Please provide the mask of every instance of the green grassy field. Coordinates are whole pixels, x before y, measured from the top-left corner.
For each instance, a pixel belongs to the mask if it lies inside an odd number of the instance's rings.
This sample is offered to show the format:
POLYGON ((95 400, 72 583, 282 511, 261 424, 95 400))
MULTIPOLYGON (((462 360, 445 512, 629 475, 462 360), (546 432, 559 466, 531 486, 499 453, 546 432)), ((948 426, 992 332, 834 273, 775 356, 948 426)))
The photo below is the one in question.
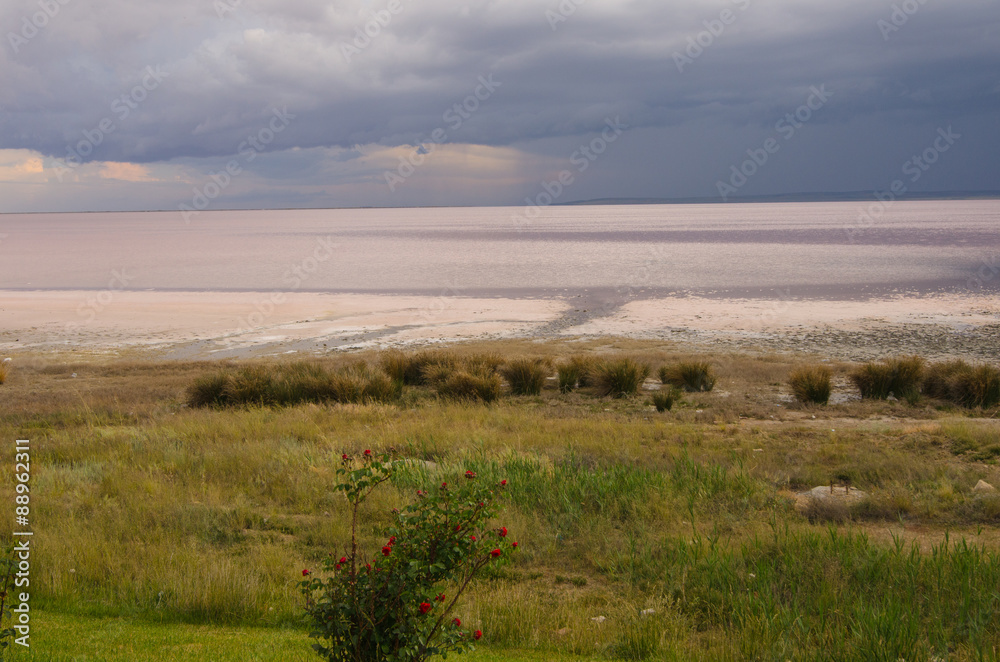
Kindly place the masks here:
MULTIPOLYGON (((364 543, 374 547, 395 508, 421 486, 471 469, 484 478, 510 481, 502 521, 522 545, 517 562, 478 581, 458 608, 463 621, 484 630, 483 648, 468 659, 995 660, 1000 644, 1000 495, 971 490, 979 479, 1000 486, 1000 426, 996 410, 965 410, 925 397, 906 402, 848 400, 850 365, 827 362, 834 375, 834 397, 826 407, 794 403, 786 379, 804 360, 790 356, 690 355, 649 343, 607 341, 569 344, 511 343, 464 347, 459 352, 495 351, 557 359, 571 352, 631 357, 657 368, 689 357, 711 361, 717 378, 713 391, 685 393, 669 412, 657 413, 646 390, 627 398, 601 397, 586 388, 560 394, 554 371, 539 396, 505 396, 490 406, 440 399, 430 386, 406 387, 399 400, 383 404, 303 404, 290 407, 194 408, 186 405, 185 389, 216 364, 19 357, 1 389, 0 438, 9 440, 9 462, 16 437, 32 440, 32 517, 37 547, 32 558, 33 651, 20 659, 294 660, 311 658, 296 584, 303 570, 344 546, 346 502, 333 488, 341 452, 391 448, 412 461, 368 506, 364 543), (846 481, 869 496, 845 508, 797 507, 797 491, 846 481)), ((1 493, 13 505, 13 479, 5 471, 1 493)), ((324 358, 332 368, 360 356, 324 358)))

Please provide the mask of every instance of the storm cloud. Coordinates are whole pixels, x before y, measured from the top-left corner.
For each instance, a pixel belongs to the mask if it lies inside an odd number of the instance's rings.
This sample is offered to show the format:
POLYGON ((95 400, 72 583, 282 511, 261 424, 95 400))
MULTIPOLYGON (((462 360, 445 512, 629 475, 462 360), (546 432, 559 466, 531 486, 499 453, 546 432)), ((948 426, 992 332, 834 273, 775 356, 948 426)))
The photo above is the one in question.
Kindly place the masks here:
POLYGON ((586 0, 549 1, 355 0, 333 3, 310 0, 14 0, 0 8, 0 151, 41 159, 44 175, 22 178, 0 162, 0 212, 39 208, 39 200, 58 200, 71 183, 84 208, 124 195, 129 208, 164 208, 232 160, 246 175, 219 206, 371 204, 517 204, 615 118, 629 127, 622 140, 593 165, 593 184, 565 198, 715 195, 718 182, 772 137, 782 148, 739 194, 873 189, 891 182, 906 159, 924 149, 939 128, 952 126, 962 142, 915 190, 1000 189, 1000 4, 987 0, 847 0, 835 3, 747 0, 673 2, 586 0), (408 158, 421 164, 419 178, 394 188, 385 182, 408 158), (829 92, 821 107, 795 115, 816 88, 829 92), (276 112, 292 118, 279 133, 268 128, 276 112), (790 115, 791 138, 777 128, 790 115))

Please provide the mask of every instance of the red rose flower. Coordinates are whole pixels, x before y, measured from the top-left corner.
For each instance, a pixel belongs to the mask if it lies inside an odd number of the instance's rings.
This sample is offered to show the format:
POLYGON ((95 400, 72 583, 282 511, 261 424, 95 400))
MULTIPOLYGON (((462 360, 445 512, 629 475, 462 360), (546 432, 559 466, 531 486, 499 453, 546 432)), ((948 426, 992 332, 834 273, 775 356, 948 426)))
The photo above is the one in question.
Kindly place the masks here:
POLYGON ((475 640, 479 640, 482 636, 482 631, 480 630, 476 630, 474 634, 474 638, 475 640))
POLYGON ((506 537, 508 532, 507 528, 506 527, 502 527, 499 532, 500 537, 506 537))
POLYGON ((367 449, 363 452, 364 456, 369 457, 371 456, 371 450, 367 449))
POLYGON ((444 602, 446 598, 445 593, 444 595, 443 593, 436 596, 435 600, 439 602, 444 602))
POLYGON ((460 627, 461 625, 461 620, 457 617, 453 619, 453 623, 456 627, 460 627))
POLYGON ((339 563, 335 565, 335 570, 338 571, 341 569, 341 563, 340 565, 339 563))
POLYGON ((461 530, 461 525, 459 524, 460 525, 456 525, 454 530, 457 532, 461 530))
POLYGON ((391 547, 387 545, 382 548, 382 554, 387 557, 390 555, 391 551, 391 547))
POLYGON ((473 535, 469 537, 474 543, 477 539, 475 535, 473 535))
POLYGON ((465 471, 465 477, 469 479, 474 479, 476 476, 476 474, 470 470, 465 471))
POLYGON ((345 564, 347 561, 346 557, 341 557, 338 562, 338 563, 343 564, 345 564))
POLYGON ((519 544, 519 543, 515 541, 515 542, 512 543, 512 547, 515 548, 517 548, 519 544))
POLYGON ((394 545, 396 538, 395 536, 391 536, 388 542, 389 547, 390 546, 394 545))
POLYGON ((506 486, 508 480, 504 479, 500 481, 500 485, 502 486, 506 486))
POLYGON ((302 576, 306 576, 310 574, 310 571, 307 569, 303 569, 302 572, 302 576))
POLYGON ((432 607, 430 603, 424 602, 422 602, 419 607, 420 611, 422 614, 426 614, 430 611, 432 607))
POLYGON ((442 482, 441 487, 443 489, 447 489, 447 482, 442 482))
POLYGON ((345 452, 345 454, 342 454, 342 460, 348 460, 348 456, 345 452))
POLYGON ((499 549, 495 549, 491 551, 491 556, 494 558, 498 557, 502 555, 502 551, 499 549))

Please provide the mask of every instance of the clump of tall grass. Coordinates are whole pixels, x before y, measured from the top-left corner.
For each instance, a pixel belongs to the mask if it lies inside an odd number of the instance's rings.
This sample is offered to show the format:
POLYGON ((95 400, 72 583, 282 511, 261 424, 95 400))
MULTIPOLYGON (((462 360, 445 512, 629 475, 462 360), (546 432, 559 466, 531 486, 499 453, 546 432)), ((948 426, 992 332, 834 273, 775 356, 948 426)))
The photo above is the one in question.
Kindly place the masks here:
POLYGON ((507 361, 504 358, 501 354, 494 352, 482 352, 462 357, 460 363, 468 373, 486 376, 500 372, 507 361))
POLYGON ((657 411, 662 413, 671 409, 677 397, 677 391, 676 393, 672 387, 667 389, 661 389, 653 394, 651 400, 657 411))
POLYGON ((481 401, 485 403, 490 403, 499 399, 502 394, 503 384, 499 375, 495 374, 483 375, 470 373, 464 370, 454 370, 440 377, 436 382, 436 389, 439 396, 450 399, 474 401, 481 401))
POLYGON ((991 407, 1000 404, 1000 370, 990 365, 973 366, 961 360, 933 364, 928 367, 922 383, 923 391, 928 396, 945 400, 967 407, 991 407))
POLYGON ((328 371, 318 364, 301 362, 280 366, 251 365, 200 377, 187 388, 187 402, 191 407, 262 406, 290 406, 307 402, 321 403, 325 402, 348 403, 387 402, 400 397, 401 384, 380 371, 373 370, 364 363, 359 363, 334 372, 328 371))
POLYGON ((517 358, 510 361, 500 369, 500 373, 510 386, 512 395, 540 395, 546 379, 551 369, 551 363, 547 359, 517 358))
POLYGON ((224 392, 230 375, 220 372, 199 377, 187 388, 187 404, 192 407, 222 406, 225 402, 224 392))
POLYGON ((327 390, 325 394, 329 400, 339 403, 357 403, 388 402, 398 399, 401 393, 402 384, 392 379, 383 372, 373 370, 363 363, 359 363, 346 369, 334 373, 329 376, 327 390))
POLYGON ((952 395, 952 383, 958 374, 969 371, 972 367, 966 362, 960 359, 951 361, 934 363, 928 366, 923 377, 921 386, 923 393, 929 397, 945 400, 950 400, 952 395))
POLYGON ((390 350, 381 354, 379 358, 379 364, 383 371, 392 379, 402 384, 413 385, 420 379, 422 370, 415 366, 412 355, 408 355, 398 350, 390 350))
POLYGON ((598 362, 595 358, 575 355, 557 365, 560 392, 569 393, 577 387, 584 387, 593 385, 593 372, 598 362))
POLYGON ((557 365, 559 391, 564 394, 572 391, 577 387, 580 377, 580 369, 579 365, 572 362, 565 362, 557 365))
POLYGON ((794 395, 800 402, 824 405, 828 403, 832 388, 831 383, 832 372, 827 366, 810 366, 796 369, 789 375, 789 383, 794 395))
POLYGON ((953 380, 952 390, 954 401, 966 407, 980 407, 984 408, 996 406, 1000 401, 1000 371, 995 367, 987 365, 982 365, 960 373, 953 380))
POLYGON ((892 395, 899 399, 915 400, 919 393, 919 388, 924 370, 924 360, 917 356, 884 359, 880 362, 869 362, 854 371, 849 377, 859 390, 863 399, 885 399, 892 395))
POLYGON ((630 358, 620 358, 622 359, 606 360, 598 364, 592 372, 595 384, 600 395, 618 398, 634 395, 649 374, 650 368, 647 364, 638 362, 630 358))
POLYGON ((382 354, 380 358, 380 364, 384 372, 393 380, 408 386, 417 386, 432 383, 428 377, 436 371, 446 367, 453 369, 459 365, 459 359, 453 352, 445 351, 423 351, 412 353, 405 353, 398 350, 392 350, 382 354))
POLYGON ((659 371, 659 378, 663 384, 669 384, 681 388, 689 392, 711 391, 717 381, 710 363, 706 361, 689 361, 670 366, 662 366, 659 371))

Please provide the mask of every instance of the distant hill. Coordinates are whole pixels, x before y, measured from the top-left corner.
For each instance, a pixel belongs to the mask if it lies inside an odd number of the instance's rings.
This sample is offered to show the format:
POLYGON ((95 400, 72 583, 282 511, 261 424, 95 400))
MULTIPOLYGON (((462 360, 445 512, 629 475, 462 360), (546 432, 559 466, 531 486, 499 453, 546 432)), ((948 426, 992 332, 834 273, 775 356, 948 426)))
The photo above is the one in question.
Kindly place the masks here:
MULTIPOLYGON (((725 203, 718 197, 660 198, 603 198, 559 203, 555 203, 551 206, 592 205, 680 204, 704 204, 713 203, 717 204, 763 202, 825 202, 848 201, 867 201, 874 200, 874 191, 797 193, 731 197, 725 203)), ((953 191, 913 193, 908 193, 900 200, 944 200, 967 199, 1000 199, 1000 191, 953 191)))

